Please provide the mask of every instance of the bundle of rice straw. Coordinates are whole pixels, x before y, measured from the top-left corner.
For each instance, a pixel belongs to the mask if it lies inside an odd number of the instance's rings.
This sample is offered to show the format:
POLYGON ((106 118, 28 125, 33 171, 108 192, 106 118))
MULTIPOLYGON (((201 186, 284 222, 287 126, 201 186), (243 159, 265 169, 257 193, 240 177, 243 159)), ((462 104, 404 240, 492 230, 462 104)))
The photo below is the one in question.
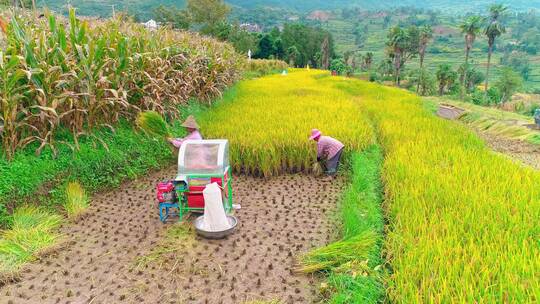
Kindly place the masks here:
POLYGON ((136 121, 138 126, 151 135, 154 136, 166 138, 171 137, 168 127, 166 123, 160 114, 154 111, 147 111, 145 112, 141 112, 138 116, 136 121))

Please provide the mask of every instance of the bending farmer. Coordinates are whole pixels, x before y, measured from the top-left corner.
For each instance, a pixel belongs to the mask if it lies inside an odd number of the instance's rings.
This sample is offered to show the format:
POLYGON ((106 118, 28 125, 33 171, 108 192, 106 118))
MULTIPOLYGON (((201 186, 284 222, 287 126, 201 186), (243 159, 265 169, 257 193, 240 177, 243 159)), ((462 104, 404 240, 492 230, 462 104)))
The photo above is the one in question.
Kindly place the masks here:
POLYGON ((199 127, 195 120, 195 118, 191 115, 190 114, 182 125, 184 127, 185 127, 188 132, 187 136, 183 138, 169 138, 167 139, 171 144, 177 148, 181 148, 180 147, 185 140, 203 140, 202 136, 199 131, 199 127))
POLYGON ((317 161, 325 163, 326 174, 331 175, 336 174, 344 146, 341 142, 331 137, 327 136, 322 136, 322 133, 317 129, 312 129, 310 139, 316 141, 318 150, 317 153, 317 161))

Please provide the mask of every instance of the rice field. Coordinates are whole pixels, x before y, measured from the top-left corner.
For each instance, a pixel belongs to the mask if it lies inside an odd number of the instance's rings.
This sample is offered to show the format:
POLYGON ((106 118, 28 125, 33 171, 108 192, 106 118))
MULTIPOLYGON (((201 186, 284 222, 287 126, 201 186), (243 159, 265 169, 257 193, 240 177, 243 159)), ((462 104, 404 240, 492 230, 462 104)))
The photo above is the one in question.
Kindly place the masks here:
POLYGON ((227 138, 230 142, 231 161, 235 171, 259 176, 270 177, 286 172, 310 171, 316 161, 316 143, 308 140, 311 129, 315 128, 342 141, 346 146, 346 152, 363 149, 373 142, 374 134, 369 122, 360 112, 358 106, 346 93, 334 86, 340 80, 329 76, 328 72, 291 69, 289 75, 275 75, 239 83, 236 87, 227 93, 222 100, 212 110, 201 114, 198 118, 202 133, 209 138, 227 138))
POLYGON ((489 151, 479 139, 463 126, 436 118, 422 107, 421 101, 416 96, 394 89, 377 87, 366 83, 350 91, 359 95, 359 103, 372 119, 380 136, 379 140, 386 152, 383 173, 385 184, 388 225, 385 249, 392 270, 388 282, 388 295, 391 300, 400 303, 531 303, 540 300, 540 282, 538 272, 540 268, 540 231, 538 223, 540 216, 540 172, 520 166, 489 151))
MULTIPOLYGON (((309 129, 316 127, 345 141, 349 150, 362 150, 375 141, 374 133, 385 154, 382 172, 385 196, 384 211, 387 222, 383 251, 387 261, 386 272, 387 299, 397 303, 530 303, 540 300, 540 282, 538 272, 540 268, 540 232, 538 221, 540 214, 540 173, 520 166, 503 157, 491 152, 477 136, 460 124, 439 119, 427 110, 418 97, 399 89, 384 87, 371 83, 331 76, 319 71, 292 70, 288 76, 277 75, 242 83, 211 111, 200 117, 205 136, 230 138, 232 145, 232 159, 237 171, 268 176, 290 171, 308 170, 315 147, 306 140, 309 129), (210 124, 220 127, 209 129, 210 124)), ((307 255, 311 267, 331 268, 343 261, 319 260, 321 252, 327 257, 329 252, 341 259, 334 249, 352 242, 353 247, 357 236, 344 232, 344 241, 307 255)), ((348 303, 344 300, 334 298, 335 303, 348 303)), ((357 252, 358 259, 363 260, 362 252, 357 252)))

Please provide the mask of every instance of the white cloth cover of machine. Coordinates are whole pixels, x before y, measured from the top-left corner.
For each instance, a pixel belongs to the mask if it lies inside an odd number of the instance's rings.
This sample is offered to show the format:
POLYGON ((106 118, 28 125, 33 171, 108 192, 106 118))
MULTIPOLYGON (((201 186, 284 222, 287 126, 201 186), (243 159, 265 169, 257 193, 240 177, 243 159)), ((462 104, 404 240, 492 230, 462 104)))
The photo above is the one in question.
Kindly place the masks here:
POLYGON ((203 228, 205 230, 214 232, 219 231, 223 231, 231 228, 231 226, 226 215, 223 204, 222 197, 221 189, 217 183, 212 183, 207 185, 203 191, 204 201, 205 202, 203 228))

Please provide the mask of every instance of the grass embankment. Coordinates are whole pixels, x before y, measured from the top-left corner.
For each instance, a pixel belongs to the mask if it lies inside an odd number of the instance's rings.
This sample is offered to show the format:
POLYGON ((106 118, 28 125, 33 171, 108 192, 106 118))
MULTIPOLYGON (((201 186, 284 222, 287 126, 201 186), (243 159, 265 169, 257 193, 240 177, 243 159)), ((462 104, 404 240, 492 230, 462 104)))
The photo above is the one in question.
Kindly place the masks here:
POLYGON ((328 303, 340 304, 355 303, 379 303, 384 297, 384 271, 381 253, 383 238, 384 220, 382 206, 382 183, 380 176, 383 159, 381 148, 375 145, 362 152, 355 152, 352 157, 350 184, 344 193, 340 207, 340 218, 342 226, 342 240, 321 248, 311 251, 302 258, 303 270, 325 270, 328 274, 327 285, 321 288, 324 296, 328 297, 328 303))
POLYGON ((226 93, 222 101, 211 110, 198 116, 202 131, 208 138, 226 138, 230 140, 230 156, 235 172, 241 172, 268 177, 287 172, 309 171, 316 160, 315 143, 307 139, 311 128, 318 128, 325 134, 331 135, 343 141, 347 148, 346 152, 360 150, 373 143, 374 137, 373 131, 369 123, 359 111, 357 106, 346 93, 334 87, 336 79, 321 71, 306 71, 292 69, 288 75, 275 75, 240 83, 232 90, 226 93))
POLYGON ((526 124, 534 124, 534 121, 531 117, 495 108, 476 105, 469 103, 446 99, 432 97, 424 99, 428 108, 435 111, 439 103, 445 103, 454 105, 466 109, 468 112, 459 119, 479 131, 485 132, 511 139, 522 140, 534 144, 540 144, 540 132, 529 128, 526 124))
POLYGON ((487 149, 481 140, 463 126, 436 118, 423 107, 420 98, 399 90, 364 83, 355 88, 361 106, 373 119, 385 152, 383 176, 386 188, 389 224, 385 245, 392 271, 388 281, 388 295, 390 300, 400 303, 446 302, 511 303, 530 303, 539 299, 540 284, 537 271, 540 267, 540 254, 538 220, 540 216, 540 174, 531 169, 521 167, 487 149))

